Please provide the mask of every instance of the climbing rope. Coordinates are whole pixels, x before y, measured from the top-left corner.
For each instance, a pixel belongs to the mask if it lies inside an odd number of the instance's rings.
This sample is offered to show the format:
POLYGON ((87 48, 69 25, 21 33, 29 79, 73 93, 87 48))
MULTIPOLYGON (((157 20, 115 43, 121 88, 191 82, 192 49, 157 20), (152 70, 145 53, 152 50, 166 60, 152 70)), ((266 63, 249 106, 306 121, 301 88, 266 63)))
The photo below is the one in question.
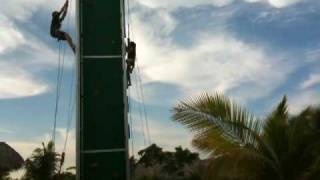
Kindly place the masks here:
POLYGON ((61 44, 59 41, 59 48, 58 65, 57 79, 56 90, 55 106, 54 115, 54 121, 53 125, 52 140, 54 144, 55 142, 56 135, 57 117, 58 119, 59 104, 61 93, 63 77, 65 53, 65 46, 63 46, 64 51, 63 52, 61 55, 61 44))
MULTIPOLYGON (((73 68, 71 79, 70 89, 68 106, 67 111, 67 125, 66 129, 64 142, 62 151, 61 156, 59 171, 59 174, 64 164, 67 147, 68 142, 69 138, 69 134, 74 117, 74 113, 76 98, 74 95, 74 88, 75 82, 74 84, 75 76, 75 68, 73 68)), ((69 29, 70 25, 70 16, 68 12, 67 19, 67 29, 69 29)), ((72 0, 70 0, 70 8, 72 11, 72 0)), ((74 66, 76 65, 74 62, 74 66)))
MULTIPOLYGON (((136 92, 136 97, 138 98, 138 102, 137 109, 139 115, 138 119, 140 122, 140 126, 143 138, 143 142, 145 147, 151 144, 151 138, 149 125, 149 121, 147 115, 147 111, 145 105, 145 101, 142 83, 140 68, 138 64, 138 59, 136 59, 136 69, 134 73, 132 75, 136 86, 134 88, 136 92)), ((126 0, 127 7, 126 9, 127 15, 126 20, 127 18, 127 29, 128 39, 134 39, 132 31, 131 22, 132 22, 131 13, 130 0, 126 0)), ((130 107, 134 104, 129 104, 130 107)), ((128 108, 130 109, 134 108, 128 108)), ((130 93, 129 96, 130 98, 130 93)), ((131 111, 132 114, 132 109, 131 111)))
MULTIPOLYGON (((59 49, 57 73, 56 95, 55 99, 54 116, 53 129, 52 136, 52 140, 55 145, 56 141, 56 135, 57 121, 59 113, 59 109, 60 101, 62 95, 63 83, 63 79, 65 60, 66 51, 66 47, 65 43, 61 48, 61 42, 59 41, 58 43, 59 49), (63 48, 63 53, 62 51, 63 48)), ((69 137, 69 132, 71 127, 73 116, 74 109, 75 105, 75 102, 72 104, 73 97, 74 85, 74 71, 73 69, 71 81, 72 81, 70 88, 70 93, 69 102, 67 110, 67 121, 66 136, 64 142, 60 160, 59 173, 61 172, 62 167, 64 163, 67 146, 67 144, 69 137)), ((70 25, 70 17, 68 12, 67 19, 67 30, 70 25)), ((70 2, 72 7, 72 0, 70 2)))
POLYGON ((129 121, 130 125, 129 126, 130 137, 131 143, 131 155, 134 156, 134 141, 133 126, 132 110, 130 95, 131 93, 129 89, 128 94, 128 105, 129 121))
MULTIPOLYGON (((141 106, 141 98, 138 86, 135 87, 135 93, 137 94, 135 94, 138 99, 138 102, 136 106, 137 106, 138 114, 139 115, 138 120, 140 123, 140 127, 143 139, 143 144, 145 148, 147 145, 148 139, 147 141, 147 136, 145 130, 145 124, 143 118, 142 119, 143 114, 141 106)), ((135 83, 134 84, 138 85, 138 79, 135 72, 134 74, 133 72, 133 79, 135 83)))
POLYGON ((143 90, 142 82, 138 64, 136 64, 137 70, 134 75, 134 80, 136 85, 135 89, 136 91, 136 95, 138 99, 138 103, 139 119, 142 127, 141 127, 144 139, 144 145, 150 145, 151 143, 151 139, 149 127, 149 123, 146 110, 144 97, 143 90))
POLYGON ((126 17, 127 21, 127 30, 128 34, 127 32, 128 35, 128 39, 130 39, 130 24, 131 20, 130 13, 130 0, 125 1, 128 2, 125 4, 127 4, 126 8, 127 7, 126 9, 127 13, 127 19, 126 17))
MULTIPOLYGON (((66 134, 64 142, 64 144, 62 152, 64 153, 66 150, 66 148, 69 136, 69 133, 71 126, 73 118, 73 114, 75 105, 75 98, 73 94, 74 92, 74 80, 75 68, 73 68, 71 75, 71 83, 69 89, 70 89, 69 98, 68 106, 67 111, 67 121, 66 134)), ((67 20, 67 28, 69 28, 70 24, 70 17, 68 13, 67 20)), ((70 9, 72 9, 72 4, 72 0, 70 0, 69 4, 70 2, 71 6, 70 4, 70 9)), ((74 62, 74 66, 76 65, 74 62)))
POLYGON ((137 60, 136 64, 138 76, 138 86, 140 90, 141 99, 143 112, 144 113, 144 117, 146 129, 146 133, 148 138, 148 145, 151 145, 151 137, 149 127, 149 123, 146 109, 145 102, 144 93, 142 84, 142 80, 140 70, 140 68, 137 60))

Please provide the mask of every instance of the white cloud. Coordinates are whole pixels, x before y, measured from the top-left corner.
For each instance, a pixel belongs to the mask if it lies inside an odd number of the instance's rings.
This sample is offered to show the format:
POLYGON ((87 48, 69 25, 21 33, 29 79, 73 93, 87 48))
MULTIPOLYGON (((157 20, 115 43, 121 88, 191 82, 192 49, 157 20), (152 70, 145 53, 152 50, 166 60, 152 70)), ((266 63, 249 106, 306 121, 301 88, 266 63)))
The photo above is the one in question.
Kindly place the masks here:
POLYGON ((41 147, 41 142, 40 140, 37 144, 37 142, 32 142, 16 141, 11 141, 13 142, 8 142, 9 145, 14 149, 25 159, 31 156, 33 150, 39 147, 41 147))
MULTIPOLYGON (((63 5, 64 1, 58 1, 60 0, 52 1, 48 2, 47 0, 32 0, 32 3, 28 0, 12 0, 8 1, 5 1, 7 2, 1 4, 0 10, 0 14, 2 14, 12 19, 23 21, 25 21, 29 19, 37 10, 42 9, 48 11, 48 15, 51 15, 51 11, 55 10, 53 9, 58 9, 63 5)), ((72 2, 75 3, 75 2, 76 1, 72 2)))
POLYGON ((294 95, 288 96, 289 102, 288 100, 289 106, 289 111, 294 114, 295 114, 299 113, 302 109, 308 107, 306 106, 319 105, 320 103, 320 93, 313 90, 308 90, 306 91, 296 92, 294 95))
POLYGON ((30 76, 30 74, 19 67, 6 63, 0 63, 0 99, 15 98, 31 96, 37 95, 45 92, 48 88, 46 84, 40 82, 35 80, 34 77, 30 76))
MULTIPOLYGON (((172 0, 168 1, 158 0, 136 0, 140 3, 151 8, 159 8, 172 9, 176 9, 181 7, 190 8, 195 7, 201 5, 210 5, 220 7, 228 5, 234 2, 236 2, 236 0, 191 0, 187 1, 183 0, 172 0)), ((244 1, 249 3, 264 2, 269 4, 274 7, 279 8, 287 7, 288 6, 302 1, 304 0, 244 0, 244 1)))
MULTIPOLYGON (((152 119, 154 120, 149 120, 150 134, 152 143, 156 144, 160 147, 167 151, 173 151, 175 147, 180 146, 184 148, 188 148, 194 151, 196 150, 191 146, 192 137, 193 137, 192 133, 187 131, 187 130, 182 127, 178 127, 174 122, 162 122, 152 119), (164 132, 165 129, 165 134, 164 132)), ((147 147, 145 146, 144 145, 142 137, 140 139, 143 130, 137 121, 133 126, 134 135, 139 135, 139 137, 135 136, 133 137, 134 145, 134 152, 136 156, 138 151, 143 149, 147 147)))
POLYGON ((278 8, 282 8, 296 3, 304 1, 302 0, 268 0, 268 1, 270 4, 271 5, 278 8))
POLYGON ((285 81, 288 74, 293 68, 286 64, 282 57, 266 54, 263 49, 256 46, 242 41, 234 37, 226 31, 202 32, 199 34, 193 34, 193 39, 196 39, 192 47, 185 48, 175 44, 168 32, 161 34, 164 29, 174 29, 176 23, 166 23, 166 19, 161 15, 154 15, 148 18, 156 18, 158 23, 149 23, 144 18, 142 21, 143 14, 137 14, 134 16, 133 29, 138 46, 137 45, 138 56, 145 82, 156 81, 165 82, 179 85, 183 87, 186 93, 190 94, 202 92, 205 90, 213 90, 226 92, 242 86, 247 86, 246 92, 240 95, 244 99, 256 98, 266 96, 270 93, 284 81, 285 81))
POLYGON ((13 23, 6 17, 0 14, 0 25, 1 29, 0 34, 0 54, 5 52, 7 50, 13 49, 13 48, 26 42, 24 37, 22 33, 18 31, 17 30, 13 23))
MULTIPOLYGON (((41 143, 44 142, 44 143, 48 143, 51 138, 52 137, 48 134, 44 134, 44 135, 33 139, 29 141, 18 141, 20 140, 14 141, 12 141, 6 142, 13 148, 25 159, 31 156, 32 152, 37 148, 42 147, 41 143)), ((64 168, 75 166, 75 162, 76 152, 75 147, 76 141, 75 136, 75 132, 76 131, 72 130, 69 133, 69 139, 67 147, 65 163, 64 168)), ((56 147, 56 152, 61 154, 63 147, 66 133, 66 129, 60 128, 58 130, 57 128, 56 147)), ((21 171, 19 172, 15 172, 14 175, 15 177, 19 176, 23 174, 23 170, 21 173, 21 171)))
MULTIPOLYGON (((40 10, 48 11, 48 16, 51 16, 51 11, 58 9, 63 5, 64 1, 53 1, 48 4, 46 0, 35 0, 31 2, 27 0, 10 0, 0 6, 0 25, 1 29, 0 34, 0 99, 9 98, 17 98, 37 95, 45 92, 49 89, 47 84, 38 80, 37 76, 45 71, 51 70, 57 66, 58 58, 58 49, 53 49, 41 39, 37 36, 36 32, 29 32, 22 26, 17 26, 16 22, 33 23, 36 19, 31 19, 36 11, 42 9, 40 10)), ((69 69, 74 61, 69 49, 67 47, 65 41, 63 46, 66 46, 65 67, 69 69)), ((73 24, 74 11, 75 7, 74 5, 75 1, 72 1, 72 5, 70 5, 70 19, 73 24)), ((52 43, 56 44, 56 40, 52 40, 52 43)), ((63 54, 63 47, 62 49, 61 54, 63 54)))
POLYGON ((220 6, 224 6, 229 4, 233 2, 235 0, 191 0, 187 1, 183 0, 173 0, 169 1, 157 0, 136 0, 140 3, 149 7, 154 8, 158 8, 175 9, 181 7, 185 7, 189 8, 201 5, 207 5, 220 6))
MULTIPOLYGON (((67 145, 66 150, 65 163, 64 168, 75 166, 76 162, 76 137, 75 130, 73 129, 69 131, 68 136, 69 136, 67 145)), ((57 145, 56 147, 58 152, 61 153, 63 149, 64 144, 66 135, 66 129, 62 128, 58 128, 60 129, 57 129, 58 134, 57 139, 57 145)))
POLYGON ((306 89, 316 85, 319 84, 320 84, 320 74, 311 74, 308 79, 301 84, 300 83, 300 88, 302 89, 306 89))

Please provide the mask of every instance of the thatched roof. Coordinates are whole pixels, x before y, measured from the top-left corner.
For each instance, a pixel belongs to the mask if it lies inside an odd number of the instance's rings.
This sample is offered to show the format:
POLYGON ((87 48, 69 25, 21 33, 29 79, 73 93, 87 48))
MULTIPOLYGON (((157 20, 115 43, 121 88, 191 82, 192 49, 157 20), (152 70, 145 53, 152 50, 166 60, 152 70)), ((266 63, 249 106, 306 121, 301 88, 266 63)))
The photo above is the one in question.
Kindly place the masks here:
POLYGON ((12 148, 7 144, 3 142, 0 142, 0 172, 8 171, 20 168, 23 165, 24 161, 20 154, 18 153, 12 148))

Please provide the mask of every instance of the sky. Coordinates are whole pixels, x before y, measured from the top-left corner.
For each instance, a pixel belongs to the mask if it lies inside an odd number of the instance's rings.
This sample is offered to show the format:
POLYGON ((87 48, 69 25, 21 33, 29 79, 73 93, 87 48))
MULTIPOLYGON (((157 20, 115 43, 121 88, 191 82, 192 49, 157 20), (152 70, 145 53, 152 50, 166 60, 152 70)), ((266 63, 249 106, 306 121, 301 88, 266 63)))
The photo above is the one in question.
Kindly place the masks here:
MULTIPOLYGON (((129 18, 131 38, 137 43, 138 68, 135 69, 133 76, 133 85, 128 92, 130 99, 134 152, 143 148, 149 143, 144 143, 146 134, 143 122, 144 110, 147 116, 150 134, 150 141, 168 150, 172 150, 176 146, 191 147, 192 134, 177 123, 172 122, 170 110, 181 100, 207 92, 214 93, 223 93, 263 119, 267 113, 271 111, 284 95, 288 96, 290 113, 295 114, 308 105, 320 104, 320 2, 316 0, 174 0, 167 1, 159 0, 131 0, 129 18)), ((13 147, 25 158, 29 156, 33 149, 50 140, 54 116, 57 70, 59 55, 59 44, 49 36, 51 12, 65 3, 61 0, 45 0, 10 0, 0 5, 0 141, 4 141, 13 147)), ((57 151, 61 150, 66 132, 67 121, 73 116, 72 105, 74 101, 74 66, 75 60, 70 49, 61 44, 61 49, 65 49, 63 81, 58 116, 57 151)), ((73 120, 66 159, 66 167, 74 165, 75 159, 75 129, 73 120)), ((71 10, 62 28, 76 38, 74 1, 71 1, 71 10)))

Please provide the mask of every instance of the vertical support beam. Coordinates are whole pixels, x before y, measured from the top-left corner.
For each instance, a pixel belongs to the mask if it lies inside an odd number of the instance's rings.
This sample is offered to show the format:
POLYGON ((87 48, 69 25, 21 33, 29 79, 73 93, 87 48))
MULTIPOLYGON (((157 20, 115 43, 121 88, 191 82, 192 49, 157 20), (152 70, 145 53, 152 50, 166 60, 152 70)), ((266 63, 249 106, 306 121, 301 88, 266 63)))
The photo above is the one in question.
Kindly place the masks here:
POLYGON ((129 179, 128 140, 127 105, 125 62, 124 23, 124 5, 122 0, 77 0, 77 18, 78 40, 77 52, 78 72, 77 141, 77 180, 124 180, 129 179))

